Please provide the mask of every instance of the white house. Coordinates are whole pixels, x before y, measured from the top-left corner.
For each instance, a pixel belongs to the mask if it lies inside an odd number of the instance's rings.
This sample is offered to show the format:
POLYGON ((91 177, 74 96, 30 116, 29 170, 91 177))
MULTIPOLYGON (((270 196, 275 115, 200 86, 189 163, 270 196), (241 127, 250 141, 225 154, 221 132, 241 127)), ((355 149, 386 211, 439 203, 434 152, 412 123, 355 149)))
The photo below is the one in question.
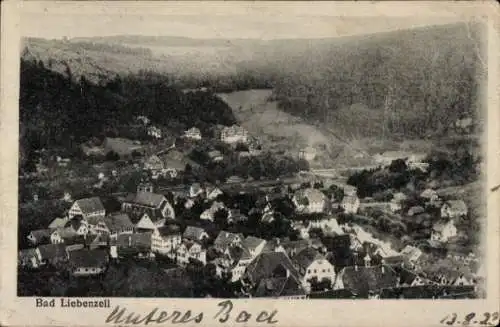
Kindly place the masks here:
POLYGON ((181 239, 182 239, 179 226, 174 225, 166 225, 158 228, 153 231, 151 241, 151 248, 153 252, 168 256, 173 259, 175 256, 177 247, 181 244, 181 239))
POLYGON ((90 197, 92 198, 87 198, 76 200, 73 204, 69 210, 69 218, 73 218, 75 216, 80 215, 84 218, 95 217, 103 217, 105 214, 105 209, 101 201, 98 197, 90 197))
MULTIPOLYGON (((59 244, 64 243, 64 240, 68 238, 72 238, 81 235, 71 227, 62 227, 64 228, 59 228, 55 230, 53 230, 50 236, 50 240, 51 244, 59 244)), ((81 232, 79 233, 84 233, 84 229, 83 229, 79 231, 81 232)))
POLYGON ((342 209, 343 209, 345 213, 350 213, 354 214, 358 212, 360 206, 360 202, 359 198, 355 195, 347 195, 343 197, 343 198, 340 205, 342 209))
POLYGON ((231 144, 236 143, 247 143, 249 138, 248 131, 242 127, 237 125, 234 125, 229 127, 225 127, 221 130, 220 137, 220 138, 222 142, 231 144))
POLYGON ((467 206, 463 200, 449 200, 451 201, 446 201, 441 208, 441 217, 444 218, 455 218, 459 217, 466 216, 468 212, 468 210, 467 206))
POLYGON ((327 198, 322 192, 317 189, 311 188, 299 190, 293 196, 292 200, 295 205, 298 212, 307 213, 322 213, 326 210, 327 202, 327 198))
POLYGON ((177 262, 180 266, 185 266, 192 260, 196 260, 200 262, 204 265, 206 264, 206 250, 202 246, 202 245, 196 242, 184 240, 177 248, 176 254, 177 262))
POLYGON ((254 258, 261 253, 264 248, 266 244, 266 240, 262 239, 252 236, 248 236, 243 240, 242 244, 243 248, 247 249, 251 257, 254 258))
POLYGON ((293 261, 296 268, 299 272, 302 280, 302 286, 307 290, 305 291, 310 292, 312 279, 321 282, 321 281, 328 280, 331 286, 335 281, 335 270, 333 265, 322 255, 315 249, 309 247, 302 250, 293 257, 293 261))
POLYGON ((190 186, 189 191, 189 196, 192 198, 194 198, 204 193, 204 189, 202 187, 199 183, 194 183, 190 186))
POLYGON ((453 220, 450 220, 446 223, 440 223, 442 222, 437 223, 433 226, 433 230, 431 234, 431 240, 441 242, 445 242, 449 240, 451 238, 456 236, 457 234, 457 229, 455 225, 453 220))
POLYGON ((217 187, 207 187, 206 190, 206 196, 207 200, 211 201, 216 199, 218 196, 223 194, 223 192, 217 187))
POLYGON ((156 139, 161 139, 162 137, 162 132, 160 128, 153 126, 149 126, 147 130, 147 134, 152 137, 156 139))
POLYGON ((214 245, 217 250, 221 251, 225 251, 229 248, 236 246, 242 246, 242 241, 243 243, 244 238, 242 234, 237 234, 225 231, 221 231, 218 235, 214 242, 214 245))
POLYGON ((200 140, 203 138, 199 129, 195 127, 192 127, 184 132, 184 138, 192 139, 196 140, 200 140))
POLYGON ((211 207, 210 208, 205 210, 200 216, 200 219, 205 220, 212 221, 213 223, 215 214, 218 210, 222 210, 226 208, 224 204, 224 203, 215 201, 217 202, 213 202, 211 207))
POLYGON ((333 217, 327 217, 322 219, 316 220, 310 220, 309 223, 309 228, 319 228, 323 230, 325 232, 333 232, 336 234, 344 234, 343 230, 338 223, 337 219, 333 217))
POLYGON ((138 230, 149 230, 153 231, 160 227, 164 227, 165 220, 163 219, 154 219, 149 215, 146 213, 144 213, 139 220, 135 225, 135 229, 138 230))
POLYGON ((194 226, 187 226, 182 236, 183 239, 189 240, 201 243, 203 241, 210 238, 209 234, 202 228, 194 226))

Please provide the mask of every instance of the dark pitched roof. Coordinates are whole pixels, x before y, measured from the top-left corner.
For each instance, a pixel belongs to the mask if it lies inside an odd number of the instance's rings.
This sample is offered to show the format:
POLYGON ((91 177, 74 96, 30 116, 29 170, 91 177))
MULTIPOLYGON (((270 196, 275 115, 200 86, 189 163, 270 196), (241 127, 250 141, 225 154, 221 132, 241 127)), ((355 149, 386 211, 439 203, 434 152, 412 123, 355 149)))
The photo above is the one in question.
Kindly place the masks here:
POLYGON ((126 199, 128 203, 129 202, 136 204, 153 208, 159 208, 163 200, 166 199, 163 195, 147 192, 137 192, 133 198, 126 199))
POLYGON ((251 262, 247 268, 245 275, 254 283, 258 283, 264 278, 281 277, 285 276, 273 276, 277 270, 287 270, 291 276, 297 280, 299 280, 299 275, 298 271, 294 268, 292 263, 288 257, 284 253, 280 252, 266 252, 260 254, 251 262))
POLYGON ((299 252, 304 249, 308 247, 309 247, 309 241, 307 240, 296 240, 298 241, 294 241, 282 242, 281 244, 284 249, 289 257, 292 257, 299 252))
POLYGON ((254 250, 261 244, 266 241, 263 239, 252 236, 248 236, 243 240, 242 245, 248 249, 249 250, 254 250))
POLYGON ((130 219, 129 215, 125 213, 119 213, 111 215, 110 215, 104 218, 104 222, 108 228, 112 233, 118 231, 127 229, 135 227, 134 226, 134 225, 130 219))
POLYGON ((193 226, 187 226, 183 234, 183 237, 187 239, 198 241, 200 241, 203 233, 206 233, 204 229, 199 227, 193 226))
POLYGON ((345 289, 349 289, 359 296, 368 296, 370 291, 379 291, 385 288, 396 287, 398 280, 398 276, 395 270, 389 266, 383 265, 378 266, 364 267, 345 267, 337 278, 341 278, 345 289))
POLYGON ((225 231, 221 231, 218 235, 214 242, 214 245, 218 246, 223 247, 229 246, 233 241, 239 237, 243 240, 243 236, 240 234, 236 234, 229 232, 225 231))
POLYGON ((105 210, 104 206, 99 197, 93 197, 89 198, 85 198, 81 199, 75 201, 78 205, 82 212, 82 213, 87 214, 92 213, 98 211, 103 211, 105 210))
POLYGON ((124 234, 119 235, 116 242, 117 244, 118 252, 121 254, 134 254, 140 252, 147 251, 151 250, 151 232, 144 233, 124 234))
POLYGON ((180 227, 177 225, 165 225, 163 226, 158 228, 158 230, 159 234, 163 237, 174 235, 180 235, 180 227))
POLYGON ((40 252, 42 260, 63 259, 67 258, 66 246, 63 244, 47 244, 45 245, 40 245, 38 248, 40 252))
POLYGON ((108 260, 108 254, 106 250, 91 250, 83 249, 81 250, 77 250, 69 252, 69 261, 70 265, 76 268, 81 267, 101 267, 107 264, 108 260))
POLYGON ((240 261, 238 260, 243 260, 250 259, 251 257, 251 255, 248 249, 245 247, 234 246, 229 249, 229 255, 232 260, 236 262, 240 261))
POLYGON ((257 287, 254 292, 254 297, 275 297, 286 296, 301 295, 305 295, 305 290, 301 286, 294 278, 288 277, 280 277, 276 278, 265 278, 260 281, 257 287))
POLYGON ((324 256, 322 255, 316 250, 312 248, 306 248, 296 254, 293 258, 293 262, 295 262, 296 263, 298 267, 306 269, 308 267, 316 260, 326 260, 324 256))

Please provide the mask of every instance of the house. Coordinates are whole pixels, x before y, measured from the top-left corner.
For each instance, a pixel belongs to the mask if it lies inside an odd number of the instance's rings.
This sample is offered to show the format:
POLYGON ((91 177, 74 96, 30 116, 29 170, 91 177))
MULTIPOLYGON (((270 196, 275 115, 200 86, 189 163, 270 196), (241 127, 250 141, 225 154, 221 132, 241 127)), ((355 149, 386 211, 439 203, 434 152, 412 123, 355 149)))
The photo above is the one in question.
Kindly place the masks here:
POLYGON ((249 137, 248 132, 247 130, 240 126, 236 125, 234 125, 227 127, 228 126, 223 127, 221 131, 220 132, 220 139, 222 142, 231 144, 236 143, 247 143, 249 137))
POLYGON ((147 128, 147 132, 148 136, 149 136, 156 139, 161 139, 162 137, 162 132, 160 128, 154 126, 150 126, 147 128))
POLYGON ((219 187, 209 186, 208 186, 205 188, 206 198, 208 201, 212 201, 216 199, 219 196, 224 194, 219 187))
MULTIPOLYGON (((84 236, 90 233, 90 227, 88 221, 80 215, 76 216, 75 216, 69 220, 67 222, 64 227, 65 228, 71 228, 78 235, 84 236)), ((88 219, 93 219, 97 217, 93 216, 88 219)))
POLYGON ((175 218, 175 213, 173 208, 164 195, 148 192, 137 192, 137 193, 126 198, 122 205, 122 211, 128 213, 132 213, 136 215, 142 215, 147 214, 150 218, 155 220, 163 218, 175 218))
POLYGON ((454 218, 466 216, 468 212, 468 210, 467 206, 463 200, 449 200, 451 201, 446 201, 441 208, 441 217, 444 218, 454 218))
POLYGON ((453 220, 449 220, 449 221, 445 223, 439 222, 435 224, 434 223, 433 229, 431 235, 431 241, 445 242, 449 240, 451 238, 456 236, 457 234, 457 229, 455 225, 453 220))
POLYGON ((26 249, 19 251, 18 258, 18 265, 22 267, 30 268, 35 269, 40 267, 41 266, 41 262, 39 261, 39 257, 35 248, 28 248, 30 249, 26 249))
POLYGON ((156 178, 161 174, 165 167, 164 166, 164 162, 156 155, 151 155, 144 163, 144 169, 147 170, 151 172, 153 178, 156 178))
POLYGON ((61 227, 54 230, 52 230, 52 232, 50 236, 50 240, 51 244, 58 244, 65 243, 65 240, 74 238, 78 235, 76 231, 71 227, 61 227))
POLYGON ((66 250, 66 246, 63 244, 47 244, 38 246, 36 250, 37 256, 38 261, 43 264, 47 264, 56 265, 67 261, 68 255, 66 250))
POLYGON ((151 244, 151 248, 153 252, 161 254, 166 255, 172 259, 175 257, 176 249, 180 245, 181 241, 181 236, 180 227, 176 225, 168 225, 157 228, 153 231, 152 235, 151 244))
POLYGON ((405 256, 410 262, 414 264, 415 263, 418 261, 422 254, 422 250, 419 249, 419 248, 409 245, 408 245, 402 250, 401 251, 401 255, 405 256))
POLYGON ((99 197, 92 197, 90 198, 86 198, 80 199, 75 201, 69 210, 69 218, 73 218, 75 216, 80 215, 84 218, 95 217, 103 217, 105 214, 105 209, 99 197))
POLYGON ((345 213, 349 213, 354 214, 358 212, 360 206, 360 202, 359 198, 355 195, 347 195, 343 197, 343 198, 340 205, 342 209, 343 209, 345 213))
POLYGON ((244 182, 245 180, 242 178, 238 176, 232 175, 234 176, 230 176, 226 181, 227 184, 239 184, 244 182))
POLYGON ((309 220, 310 228, 318 228, 322 229, 325 233, 332 233, 332 232, 338 235, 344 234, 344 232, 340 225, 339 225, 337 220, 333 217, 326 217, 321 219, 309 220))
POLYGON ((194 183, 190 186, 189 191, 189 196, 192 198, 194 198, 204 193, 204 191, 200 184, 198 183, 194 183))
POLYGON ((228 223, 239 223, 247 221, 249 219, 245 215, 241 213, 239 209, 231 209, 229 210, 228 211, 228 215, 227 219, 228 223))
POLYGON ((107 265, 109 261, 109 257, 107 251, 101 249, 95 250, 91 250, 84 249, 80 250, 74 251, 69 252, 69 269, 70 273, 74 276, 90 276, 102 274, 106 271, 107 265))
POLYGON ((312 283, 314 280, 320 282, 328 280, 330 285, 333 285, 335 278, 335 270, 332 264, 321 254, 315 249, 309 247, 302 250, 295 255, 292 260, 301 277, 302 285, 306 292, 310 292, 312 283))
POLYGON ((212 150, 207 153, 207 155, 210 161, 214 162, 218 162, 223 161, 224 158, 221 152, 217 150, 212 150))
POLYGON ((133 257, 146 258, 151 257, 152 249, 152 232, 138 232, 140 233, 126 234, 122 234, 118 235, 116 242, 111 244, 110 249, 111 257, 115 258, 126 257, 133 257))
POLYGON ((176 254, 177 263, 182 266, 186 266, 191 260, 195 260, 201 262, 204 266, 206 263, 206 251, 201 244, 193 241, 185 240, 177 247, 176 254))
POLYGON ((424 213, 425 211, 425 209, 423 207, 419 206, 414 206, 410 208, 407 213, 408 216, 413 216, 424 213))
POLYGON ((243 246, 243 247, 236 246, 229 249, 229 258, 230 266, 228 267, 231 273, 231 281, 234 282, 241 280, 248 266, 252 261, 255 257, 250 252, 247 247, 243 246))
POLYGON ((317 154, 317 152, 316 148, 310 146, 300 150, 298 155, 299 159, 302 159, 308 161, 312 161, 316 158, 317 154))
POLYGON ((210 237, 208 233, 202 228, 194 226, 187 226, 182 236, 183 239, 189 240, 201 243, 203 243, 204 240, 208 240, 210 237))
POLYGON ((293 278, 297 283, 301 284, 301 279, 299 273, 287 255, 282 252, 262 252, 249 264, 242 278, 243 283, 254 288, 264 279, 273 278, 293 278))
POLYGON ((196 140, 201 140, 202 138, 201 132, 198 128, 194 127, 191 128, 185 131, 183 137, 186 138, 196 140))
POLYGON ((306 298, 306 294, 305 290, 301 287, 300 283, 292 277, 277 277, 273 278, 263 278, 258 285, 252 295, 253 297, 260 298, 273 298, 283 300, 291 300, 304 299, 306 298))
POLYGON ((56 218, 49 224, 48 228, 52 230, 59 228, 60 228, 64 227, 69 219, 68 217, 65 217, 61 218, 56 218))
POLYGON ((346 185, 342 185, 342 190, 343 188, 344 195, 351 196, 356 196, 357 194, 357 187, 351 185, 345 184, 346 185))
POLYGON ((266 240, 252 236, 248 236, 243 240, 242 245, 242 247, 248 250, 249 254, 253 257, 255 257, 261 253, 265 246, 266 242, 266 240))
POLYGON ((236 234, 225 231, 221 231, 218 235, 214 242, 214 246, 217 250, 222 251, 226 251, 226 249, 234 246, 241 246, 242 243, 244 238, 242 234, 236 234))
POLYGON ((327 199, 325 195, 320 191, 316 189, 312 188, 306 188, 308 189, 299 190, 293 195, 292 201, 296 207, 296 211, 304 213, 323 213, 326 209, 327 199))
POLYGON ((128 234, 133 233, 134 224, 132 222, 128 214, 124 213, 115 213, 105 217, 103 220, 104 225, 106 226, 106 230, 110 238, 115 239, 121 234, 128 234))
POLYGON ((161 216, 156 215, 152 216, 148 215, 148 213, 145 213, 137 220, 132 220, 133 224, 134 222, 135 221, 134 227, 134 231, 140 231, 142 232, 153 231, 156 229, 165 225, 166 219, 162 219, 161 216))
POLYGON ((218 201, 214 202, 213 202, 211 207, 210 208, 205 210, 200 216, 200 219, 205 220, 212 221, 213 223, 215 213, 220 210, 224 210, 226 208, 224 204, 221 202, 216 202, 218 201))
POLYGON ((42 244, 46 244, 50 242, 51 229, 40 229, 38 230, 31 231, 27 237, 31 244, 35 245, 42 244))
POLYGON ((71 194, 68 192, 64 192, 62 200, 66 202, 70 202, 69 203, 73 202, 71 194))
POLYGON ((143 147, 141 146, 140 142, 127 139, 123 138, 112 138, 108 137, 104 140, 103 145, 106 153, 112 151, 118 154, 121 158, 126 157, 130 157, 134 152, 143 153, 144 151, 143 147))
POLYGON ((367 298, 374 293, 379 293, 382 289, 395 287, 398 286, 399 279, 396 271, 389 266, 380 265, 366 267, 360 266, 351 266, 343 268, 338 274, 334 285, 334 289, 346 289, 350 290, 358 297, 367 298))
POLYGON ((142 181, 138 184, 137 189, 137 193, 144 192, 154 193, 154 185, 150 182, 142 181))

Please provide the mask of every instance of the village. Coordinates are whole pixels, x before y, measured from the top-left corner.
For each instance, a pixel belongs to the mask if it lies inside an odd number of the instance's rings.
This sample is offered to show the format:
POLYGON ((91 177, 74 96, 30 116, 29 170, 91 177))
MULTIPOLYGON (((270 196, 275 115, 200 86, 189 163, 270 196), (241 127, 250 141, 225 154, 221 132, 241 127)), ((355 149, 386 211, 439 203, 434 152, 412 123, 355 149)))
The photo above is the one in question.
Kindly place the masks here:
MULTIPOLYGON (((234 297, 265 297, 285 299, 324 298, 467 298, 476 296, 485 274, 475 252, 445 251, 447 245, 467 236, 468 231, 460 228, 460 224, 470 213, 466 202, 459 197, 441 196, 438 187, 387 189, 380 199, 360 195, 360 191, 338 174, 322 174, 298 167, 294 173, 283 169, 276 178, 231 175, 225 181, 193 180, 188 184, 181 178, 200 163, 183 154, 182 148, 203 144, 205 138, 197 127, 190 128, 170 144, 157 142, 163 140, 162 129, 152 125, 147 117, 141 116, 136 120, 146 127, 148 137, 157 143, 154 152, 145 150, 146 144, 121 138, 108 138, 100 145, 83 145, 83 151, 90 155, 98 153, 112 160, 114 156, 137 158, 130 169, 142 174, 133 191, 103 194, 106 185, 120 174, 114 169, 99 173, 93 187, 97 193, 73 200, 73 195, 66 191, 62 200, 70 206, 63 216, 50 217, 51 222, 40 229, 31 230, 25 236, 30 246, 19 250, 19 269, 36 271, 53 268, 65 271, 73 278, 95 278, 105 275, 110 264, 119 265, 126 260, 167 262, 168 271, 185 269, 190 265, 210 268, 217 278, 238 286, 234 297), (427 225, 425 235, 411 240, 409 227, 398 228, 406 222, 427 225), (104 196, 116 200, 113 206, 105 205, 104 196)), ((219 128, 217 140, 236 151, 236 160, 250 160, 266 152, 255 136, 251 136, 242 126, 235 125, 219 128)), ((428 168, 423 157, 393 151, 377 154, 374 159, 380 169, 394 169, 399 165, 424 172, 428 168)), ((219 147, 207 147, 200 160, 216 164, 223 161, 227 153, 219 147)), ((317 152, 308 148, 297 154, 300 160, 313 161, 317 152)), ((59 167, 71 166, 71 159, 58 157, 56 161, 59 167)), ((43 164, 39 162, 38 171, 44 172, 43 164)), ((38 201, 38 195, 34 193, 32 201, 38 201)))

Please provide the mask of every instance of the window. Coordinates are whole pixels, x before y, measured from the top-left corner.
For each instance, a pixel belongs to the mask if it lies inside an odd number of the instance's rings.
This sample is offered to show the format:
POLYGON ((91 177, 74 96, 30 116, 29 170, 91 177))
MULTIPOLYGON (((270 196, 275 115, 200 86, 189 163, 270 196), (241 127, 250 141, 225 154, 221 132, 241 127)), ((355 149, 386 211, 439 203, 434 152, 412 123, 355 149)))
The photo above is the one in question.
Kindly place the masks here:
POLYGON ((318 270, 314 269, 314 273, 317 273, 317 271, 318 270))
POLYGON ((324 273, 327 271, 324 269, 321 271, 324 273))
POLYGON ((309 270, 308 268, 307 273, 310 274, 311 272, 310 268, 309 270))

